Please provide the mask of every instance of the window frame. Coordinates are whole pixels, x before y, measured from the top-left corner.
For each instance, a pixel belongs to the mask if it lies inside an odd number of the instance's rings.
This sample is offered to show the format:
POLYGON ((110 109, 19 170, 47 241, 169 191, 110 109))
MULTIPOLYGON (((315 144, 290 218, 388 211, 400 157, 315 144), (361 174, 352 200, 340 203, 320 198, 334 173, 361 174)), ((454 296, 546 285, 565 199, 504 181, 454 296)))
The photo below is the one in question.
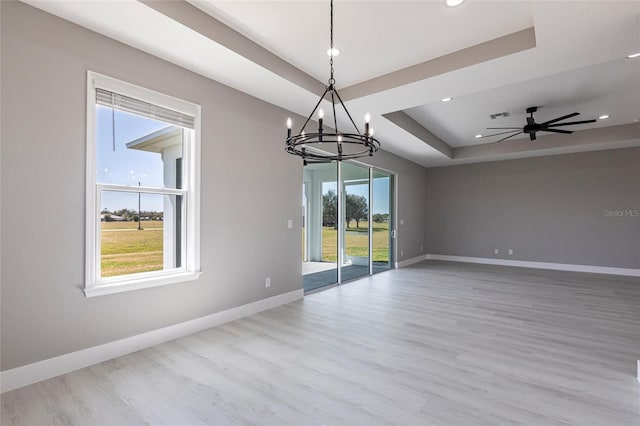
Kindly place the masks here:
POLYGON ((201 106, 196 104, 91 71, 87 71, 86 187, 85 279, 84 293, 86 297, 90 297, 159 286, 198 279, 201 274, 200 265, 200 175, 201 106), (97 139, 96 88, 104 89, 195 117, 192 136, 183 139, 183 155, 182 159, 183 179, 182 189, 134 187, 97 183, 96 179, 97 149, 97 139), (183 195, 182 212, 186 225, 180 240, 183 260, 180 268, 158 271, 137 273, 104 278, 100 277, 100 234, 101 230, 100 213, 100 192, 105 190, 176 195, 183 195))

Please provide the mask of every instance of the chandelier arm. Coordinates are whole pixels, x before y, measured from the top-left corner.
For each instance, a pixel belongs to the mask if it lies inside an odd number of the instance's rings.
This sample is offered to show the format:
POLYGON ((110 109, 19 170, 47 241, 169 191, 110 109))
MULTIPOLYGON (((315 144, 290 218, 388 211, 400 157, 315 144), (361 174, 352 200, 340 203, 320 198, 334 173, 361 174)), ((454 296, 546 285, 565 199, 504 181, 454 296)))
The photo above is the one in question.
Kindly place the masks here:
POLYGON ((313 115, 316 111, 324 98, 324 97, 330 89, 327 86, 327 88, 323 94, 319 99, 317 103, 311 113, 307 118, 300 130, 299 133, 301 133, 305 128, 308 123, 311 119, 313 115))
POLYGON ((338 128, 337 121, 337 117, 336 113, 335 104, 334 91, 336 90, 331 90, 332 109, 333 113, 334 121, 334 127, 336 134, 339 133, 338 128))
MULTIPOLYGON (((335 97, 334 99, 335 88, 333 88, 333 84, 331 85, 332 89, 331 91, 332 103, 332 108, 333 112, 335 129, 336 135, 340 135, 339 134, 339 132, 337 122, 337 118, 335 106, 335 97)), ((336 145, 338 152, 338 161, 342 161, 343 157, 343 153, 341 137, 337 136, 336 138, 336 145)))
MULTIPOLYGON (((342 107, 346 113, 348 117, 352 123, 357 133, 360 134, 360 132, 358 128, 351 115, 345 106, 337 90, 334 90, 335 93, 342 107)), ((365 135, 363 136, 367 136, 369 135, 365 135)))
POLYGON ((332 89, 331 94, 331 108, 333 111, 333 127, 335 130, 337 134, 338 132, 338 118, 336 115, 336 101, 334 97, 333 98, 333 93, 334 91, 332 89))

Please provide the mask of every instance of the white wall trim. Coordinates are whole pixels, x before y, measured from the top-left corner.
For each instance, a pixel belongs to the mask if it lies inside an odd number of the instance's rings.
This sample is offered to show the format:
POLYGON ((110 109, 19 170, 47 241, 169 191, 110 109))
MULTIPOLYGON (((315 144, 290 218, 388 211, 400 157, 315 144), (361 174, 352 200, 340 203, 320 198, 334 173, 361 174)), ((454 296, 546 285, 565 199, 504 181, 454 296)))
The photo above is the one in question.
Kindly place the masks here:
POLYGON ((401 268, 426 260, 428 255, 424 254, 426 255, 422 255, 415 257, 403 260, 395 263, 395 268, 401 268))
POLYGON ((596 266, 568 264, 515 260, 488 258, 482 258, 459 256, 432 254, 426 254, 426 260, 436 260, 460 262, 519 267, 554 270, 592 273, 616 275, 640 277, 640 269, 596 266))
POLYGON ((303 298, 303 290, 301 289, 268 298, 192 320, 126 338, 48 359, 12 369, 0 372, 0 392, 5 392, 25 386, 86 367, 191 334, 295 301, 303 298))

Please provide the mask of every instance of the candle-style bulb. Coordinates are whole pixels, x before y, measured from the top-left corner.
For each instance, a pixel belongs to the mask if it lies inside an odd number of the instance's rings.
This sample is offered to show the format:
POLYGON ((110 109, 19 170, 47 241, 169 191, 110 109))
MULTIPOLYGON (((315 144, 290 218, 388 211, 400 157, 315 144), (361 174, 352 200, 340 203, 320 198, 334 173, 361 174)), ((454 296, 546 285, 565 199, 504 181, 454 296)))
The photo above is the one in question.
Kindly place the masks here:
POLYGON ((369 134, 370 120, 370 115, 368 112, 365 116, 365 129, 364 134, 366 138, 369 134))
POLYGON ((289 117, 286 122, 287 128, 290 129, 292 128, 292 119, 289 117))
POLYGON ((324 112, 322 108, 321 107, 318 111, 318 118, 319 116, 318 125, 318 133, 320 134, 319 138, 319 142, 322 143, 323 123, 324 112))
POLYGON ((372 137, 374 133, 374 129, 372 128, 370 128, 369 132, 369 136, 370 136, 372 137))

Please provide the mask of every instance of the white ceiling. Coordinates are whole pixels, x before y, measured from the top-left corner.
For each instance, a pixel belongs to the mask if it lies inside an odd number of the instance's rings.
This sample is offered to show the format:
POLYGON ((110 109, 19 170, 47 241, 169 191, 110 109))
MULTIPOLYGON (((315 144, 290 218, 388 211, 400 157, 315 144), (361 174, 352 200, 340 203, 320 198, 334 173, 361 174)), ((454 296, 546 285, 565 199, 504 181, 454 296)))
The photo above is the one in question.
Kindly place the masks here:
MULTIPOLYGON (((342 51, 335 59, 338 88, 348 86, 486 41, 533 26, 533 14, 530 2, 471 2, 459 8, 444 7, 441 1, 337 1, 334 6, 334 45, 342 51)), ((329 59, 326 52, 329 47, 330 10, 328 1, 243 1, 189 0, 192 4, 235 29, 275 54, 323 82, 328 79, 329 59)))
MULTIPOLYGON (((523 127, 526 123, 526 108, 532 106, 540 107, 534 116, 538 123, 579 111, 579 115, 564 122, 594 119, 606 114, 611 117, 592 123, 562 128, 566 130, 579 130, 626 124, 640 119, 640 64, 636 61, 618 59, 609 62, 501 87, 487 91, 460 96, 451 102, 445 103, 437 101, 404 111, 412 118, 453 147, 461 147, 497 141, 508 135, 501 135, 488 138, 476 139, 476 134, 489 135, 498 133, 506 130, 488 130, 487 127, 523 127), (489 115, 508 111, 510 116, 491 119, 489 115)), ((513 139, 528 138, 528 135, 517 135, 513 139)))
MULTIPOLYGON (((362 117, 368 111, 384 149, 426 166, 433 166, 640 145, 640 123, 624 132, 618 130, 640 118, 640 59, 625 59, 626 55, 640 51, 640 1, 468 1, 458 8, 446 8, 442 1, 359 1, 335 0, 335 41, 343 53, 335 59, 337 86, 349 94, 347 105, 354 117, 362 117), (509 126, 524 122, 524 108, 535 105, 544 107, 535 115, 539 122, 576 111, 582 113, 576 120, 608 113, 612 118, 583 128, 609 126, 611 130, 601 143, 575 144, 576 138, 587 138, 589 130, 552 139, 554 146, 542 143, 511 153, 508 148, 495 151, 491 138, 476 140, 472 136, 499 121, 487 118, 490 113, 510 111, 509 126), (464 64, 465 58, 476 58, 481 50, 475 46, 502 36, 510 44, 513 33, 533 26, 535 30, 535 45, 464 64), (433 141, 416 135, 382 116, 402 110, 419 126, 453 148, 453 159, 432 147, 433 141), (456 158, 455 150, 486 142, 487 151, 482 155, 456 158), (447 95, 455 98, 447 104, 438 101, 447 95)), ((126 0, 116 1, 25 0, 27 3, 306 117, 310 112, 328 75, 328 1, 191 1, 197 9, 181 1, 166 2, 126 0)), ((498 52, 499 48, 490 43, 483 49, 498 52)))

